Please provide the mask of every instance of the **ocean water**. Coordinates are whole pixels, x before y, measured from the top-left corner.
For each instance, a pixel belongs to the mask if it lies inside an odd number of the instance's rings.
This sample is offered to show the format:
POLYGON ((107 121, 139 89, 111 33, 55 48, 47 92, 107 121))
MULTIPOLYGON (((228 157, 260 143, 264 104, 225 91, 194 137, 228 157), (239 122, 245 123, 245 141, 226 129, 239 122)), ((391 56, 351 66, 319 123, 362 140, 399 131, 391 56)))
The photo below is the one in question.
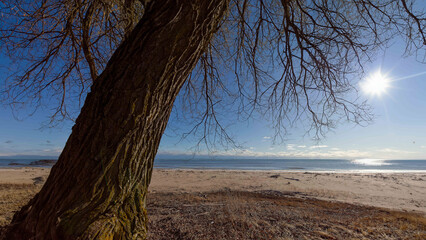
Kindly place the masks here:
MULTIPOLYGON (((180 169, 219 169, 242 170, 275 170, 298 171, 320 171, 343 172, 426 172, 426 160, 391 160, 369 159, 342 160, 328 159, 263 159, 259 158, 255 159, 242 159, 208 158, 199 159, 195 158, 177 159, 172 159, 160 158, 155 160, 154 164, 154 168, 180 169)), ((32 162, 36 161, 41 159, 0 159, 0 168, 4 168, 28 166, 32 162), (22 164, 20 165, 9 165, 12 163, 22 164)), ((31 167, 47 167, 40 165, 31 165, 31 167)))
POLYGON ((299 171, 324 171, 347 172, 426 172, 426 160, 391 160, 369 159, 342 160, 328 159, 214 159, 203 159, 190 158, 186 159, 157 159, 154 163, 154 167, 159 168, 186 169, 220 169, 243 170, 276 170, 299 171))

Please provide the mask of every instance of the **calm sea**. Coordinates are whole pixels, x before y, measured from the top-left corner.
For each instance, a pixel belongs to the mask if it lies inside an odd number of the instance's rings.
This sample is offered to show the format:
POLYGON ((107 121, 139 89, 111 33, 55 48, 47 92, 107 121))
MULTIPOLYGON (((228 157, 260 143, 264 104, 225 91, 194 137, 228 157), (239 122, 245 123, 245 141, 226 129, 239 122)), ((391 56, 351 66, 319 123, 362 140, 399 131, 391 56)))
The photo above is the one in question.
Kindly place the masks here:
MULTIPOLYGON (((184 169, 220 169, 243 170, 277 170, 300 171, 325 171, 348 172, 426 172, 426 160, 390 160, 368 159, 347 160, 303 159, 221 159, 223 158, 203 159, 192 158, 184 159, 168 159, 163 158, 155 160, 154 167, 159 168, 184 169)), ((21 167, 40 159, 0 159, 0 168, 15 167, 21 167), (10 163, 24 164, 22 165, 10 165, 10 163)), ((39 165, 34 165, 34 167, 42 167, 39 165)))
POLYGON ((426 172, 426 160, 390 160, 368 159, 345 160, 309 159, 178 159, 157 159, 154 164, 155 167, 160 168, 204 169, 221 169, 244 170, 278 170, 301 171, 337 171, 341 172, 350 171, 363 171, 367 172, 372 171, 383 172, 381 171, 398 172, 426 172))

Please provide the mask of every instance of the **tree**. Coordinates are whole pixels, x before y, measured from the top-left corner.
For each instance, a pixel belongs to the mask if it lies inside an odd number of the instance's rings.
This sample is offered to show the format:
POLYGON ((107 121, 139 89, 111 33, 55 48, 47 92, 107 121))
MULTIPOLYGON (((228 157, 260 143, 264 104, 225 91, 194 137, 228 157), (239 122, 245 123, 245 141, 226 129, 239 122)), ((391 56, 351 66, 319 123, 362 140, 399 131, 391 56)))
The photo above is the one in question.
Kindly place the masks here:
POLYGON ((175 0, 153 1, 119 0, 112 1, 90 0, 73 0, 30 2, 17 0, 1 4, 1 49, 20 65, 8 79, 4 90, 13 105, 27 100, 37 105, 47 96, 57 96, 59 104, 53 116, 70 117, 67 100, 86 99, 63 151, 41 191, 15 215, 6 233, 6 239, 145 239, 147 216, 145 208, 145 200, 151 176, 154 158, 162 135, 179 92, 194 122, 194 132, 202 128, 202 139, 208 142, 208 133, 214 130, 220 135, 228 137, 216 114, 217 109, 227 106, 248 118, 255 111, 272 114, 278 134, 285 130, 285 124, 307 116, 317 134, 321 134, 324 128, 333 127, 338 119, 342 118, 359 123, 370 118, 364 102, 355 101, 348 93, 356 92, 353 77, 362 72, 362 63, 370 57, 374 50, 386 43, 396 34, 406 36, 408 53, 421 53, 426 43, 424 13, 413 11, 413 5, 403 0, 371 1, 367 0, 329 1, 325 0, 263 1, 238 0, 186 1, 175 0), (87 86, 92 86, 86 98, 87 86))

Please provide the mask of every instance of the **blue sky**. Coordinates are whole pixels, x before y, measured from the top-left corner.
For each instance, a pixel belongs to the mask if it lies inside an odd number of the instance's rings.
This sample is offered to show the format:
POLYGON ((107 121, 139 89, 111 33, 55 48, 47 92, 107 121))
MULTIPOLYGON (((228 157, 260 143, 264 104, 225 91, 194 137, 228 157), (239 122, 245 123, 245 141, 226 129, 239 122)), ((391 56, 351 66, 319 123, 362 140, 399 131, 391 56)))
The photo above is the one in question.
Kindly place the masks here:
MULTIPOLYGON (((265 122, 254 120, 231 126, 228 131, 243 145, 242 149, 219 150, 209 154, 222 156, 263 157, 294 158, 336 158, 345 159, 368 158, 393 159, 426 159, 426 64, 418 63, 413 57, 401 58, 405 48, 400 44, 396 44, 384 52, 380 53, 374 62, 366 64, 367 75, 372 74, 380 69, 390 80, 390 85, 386 92, 380 96, 365 95, 374 109, 375 118, 373 123, 365 127, 348 124, 340 125, 319 142, 312 140, 312 136, 306 135, 306 130, 299 126, 292 128, 284 142, 273 142, 274 131, 265 122)), ((50 114, 46 109, 41 109, 31 116, 18 120, 14 117, 10 108, 6 106, 0 106, 0 156, 27 155, 58 156, 62 149, 71 131, 72 122, 66 122, 59 127, 53 128, 42 128, 43 123, 47 122, 50 114)), ((195 142, 190 139, 181 141, 168 129, 163 137, 159 151, 160 155, 174 155, 191 154, 195 142)), ((208 152, 201 148, 199 155, 207 155, 208 152)), ((27 116, 30 110, 25 110, 20 116, 27 116)))
MULTIPOLYGON (((262 157, 297 158, 342 158, 347 159, 368 158, 391 159, 426 159, 426 95, 424 91, 426 87, 426 65, 416 61, 414 57, 402 58, 404 51, 403 44, 395 45, 378 55, 376 61, 365 64, 367 76, 376 73, 379 69, 389 80, 389 88, 380 96, 372 96, 361 91, 362 96, 367 98, 372 107, 375 117, 373 122, 365 127, 352 124, 343 124, 327 134, 325 138, 319 141, 312 140, 312 136, 306 134, 306 129, 297 126, 290 131, 284 142, 273 142, 274 130, 268 127, 267 123, 253 120, 247 123, 237 124, 228 129, 239 142, 243 143, 243 149, 214 152, 210 155, 229 156, 262 157)), ((166 134, 163 138, 159 153, 180 154, 188 153, 194 145, 193 141, 181 141, 173 135, 166 134)), ((207 155, 206 151, 201 150, 198 154, 207 155)))

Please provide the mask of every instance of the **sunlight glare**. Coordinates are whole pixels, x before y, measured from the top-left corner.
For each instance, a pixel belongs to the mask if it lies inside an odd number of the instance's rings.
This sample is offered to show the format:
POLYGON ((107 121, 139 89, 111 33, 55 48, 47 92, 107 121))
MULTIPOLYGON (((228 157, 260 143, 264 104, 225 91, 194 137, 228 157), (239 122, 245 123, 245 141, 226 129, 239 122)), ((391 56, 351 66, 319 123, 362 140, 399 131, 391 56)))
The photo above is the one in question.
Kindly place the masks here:
POLYGON ((377 72, 369 76, 366 80, 361 83, 361 87, 364 92, 370 95, 377 96, 382 96, 380 95, 386 92, 386 91, 389 87, 389 79, 379 71, 377 71, 377 72))

